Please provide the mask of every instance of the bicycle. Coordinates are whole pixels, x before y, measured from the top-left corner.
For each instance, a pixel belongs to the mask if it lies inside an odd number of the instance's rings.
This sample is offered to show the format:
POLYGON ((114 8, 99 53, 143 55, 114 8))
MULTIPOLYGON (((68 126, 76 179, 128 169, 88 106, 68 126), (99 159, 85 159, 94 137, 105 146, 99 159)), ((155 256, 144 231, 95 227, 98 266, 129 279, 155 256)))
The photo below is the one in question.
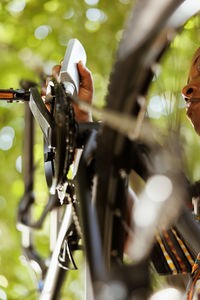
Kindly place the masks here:
MULTIPOLYGON (((80 249, 79 240, 82 236, 94 293, 96 299, 116 299, 118 294, 118 299, 146 299, 149 295, 150 284, 148 267, 150 262, 148 257, 152 247, 155 230, 155 224, 159 223, 160 213, 148 227, 150 245, 146 252, 138 253, 137 248, 139 242, 143 242, 146 237, 146 226, 143 231, 136 223, 135 232, 136 236, 142 232, 142 240, 136 239, 133 245, 133 258, 138 264, 123 265, 123 258, 125 238, 132 230, 126 221, 128 174, 132 168, 145 180, 158 173, 167 174, 167 178, 176 185, 174 191, 177 199, 179 199, 177 208, 170 211, 172 215, 170 220, 166 219, 164 223, 168 225, 174 220, 183 204, 182 198, 188 197, 187 190, 180 190, 185 183, 182 174, 181 165, 177 164, 173 158, 180 150, 176 135, 169 136, 170 145, 165 144, 167 150, 163 152, 157 144, 146 143, 152 136, 148 134, 155 129, 149 125, 144 126, 145 130, 141 129, 145 109, 144 98, 153 76, 151 66, 160 59, 161 55, 169 44, 169 34, 179 27, 185 20, 170 19, 168 24, 167 20, 182 1, 164 3, 153 1, 140 1, 130 20, 119 48, 117 60, 113 73, 111 77, 106 109, 100 110, 90 107, 79 99, 73 96, 66 97, 62 85, 55 84, 55 91, 56 105, 61 105, 57 109, 60 114, 61 130, 57 128, 47 111, 36 88, 30 88, 30 94, 26 91, 5 91, 11 95, 10 101, 24 98, 24 101, 28 101, 31 94, 32 105, 36 104, 42 118, 47 122, 47 127, 56 128, 57 141, 50 140, 57 152, 49 151, 45 155, 48 164, 53 165, 56 158, 56 176, 57 180, 54 186, 64 182, 69 166, 73 160, 73 153, 76 141, 79 147, 85 146, 76 176, 78 183, 68 180, 67 193, 69 202, 61 226, 56 248, 52 257, 52 264, 47 272, 47 283, 42 292, 41 299, 56 299, 64 276, 64 270, 69 268, 69 260, 76 269, 72 254, 75 249, 80 249), (104 125, 94 124, 78 124, 84 136, 75 140, 71 139, 77 131, 69 99, 79 105, 87 111, 92 110, 93 114, 101 114, 104 125), (63 150, 66 142, 65 138, 67 134, 62 118, 66 120, 65 109, 70 114, 70 132, 69 159, 63 150), (177 170, 168 174, 168 169, 165 164, 162 169, 154 163, 156 157, 166 160, 173 169, 175 165, 177 170), (95 187, 96 177, 98 181, 95 201, 91 197, 91 182, 95 187), (151 12, 151 17, 147 27, 141 31, 141 25, 146 17, 151 12), (144 137, 145 144, 137 141, 138 131, 144 137), (50 284, 49 279, 53 266, 56 275, 50 284), (94 159, 96 159, 96 176, 92 179, 94 159), (77 213, 72 224, 72 207, 77 213), (62 268, 58 267, 56 261, 58 257, 62 268), (154 8, 155 2, 157 11, 152 11, 151 4, 154 8), (76 189, 77 201, 74 194, 74 186, 76 189), (63 175, 63 166, 67 162, 63 175), (102 133, 97 135, 97 130, 102 133), (120 90, 116 88, 120 84, 120 90)), ((185 209, 175 224, 190 243, 195 252, 199 252, 199 242, 196 236, 200 229, 185 209), (182 222, 188 220, 187 230, 182 222)), ((167 196, 164 202, 155 206, 160 210, 171 205, 172 197, 167 196)), ((55 205, 59 205, 57 197, 49 200, 48 208, 43 215, 55 205)), ((45 275, 46 267, 37 256, 33 257, 31 251, 28 255, 39 263, 45 275)), ((19 220, 33 227, 37 227, 40 221, 36 224, 28 224, 21 214, 19 220)), ((49 133, 44 125, 43 131, 47 138, 49 133)), ((32 251, 30 242, 26 249, 32 251)), ((23 210, 19 209, 20 215, 23 210)), ((53 107, 51 113, 55 112, 53 107)))

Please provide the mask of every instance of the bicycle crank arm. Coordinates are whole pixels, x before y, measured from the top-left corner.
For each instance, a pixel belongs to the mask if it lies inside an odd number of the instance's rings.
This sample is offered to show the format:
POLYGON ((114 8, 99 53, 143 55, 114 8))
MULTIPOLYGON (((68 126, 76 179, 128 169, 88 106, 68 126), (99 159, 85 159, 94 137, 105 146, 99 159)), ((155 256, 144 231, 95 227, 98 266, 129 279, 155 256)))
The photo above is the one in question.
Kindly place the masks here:
POLYGON ((52 148, 55 146, 54 135, 53 133, 55 129, 55 121, 46 107, 43 101, 37 88, 31 88, 30 91, 30 98, 29 105, 30 109, 39 125, 44 135, 44 137, 49 147, 52 148))

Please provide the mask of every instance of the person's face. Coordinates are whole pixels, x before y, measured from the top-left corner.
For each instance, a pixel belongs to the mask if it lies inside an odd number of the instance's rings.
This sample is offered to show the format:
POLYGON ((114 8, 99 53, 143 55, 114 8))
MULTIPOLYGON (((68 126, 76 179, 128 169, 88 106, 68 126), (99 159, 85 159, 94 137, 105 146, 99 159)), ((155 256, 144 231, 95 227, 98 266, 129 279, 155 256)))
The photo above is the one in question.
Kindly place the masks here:
POLYGON ((192 62, 191 68, 189 74, 188 80, 188 84, 183 88, 182 93, 184 98, 186 102, 186 113, 188 117, 192 123, 198 135, 200 135, 200 47, 195 53, 193 57, 192 62))

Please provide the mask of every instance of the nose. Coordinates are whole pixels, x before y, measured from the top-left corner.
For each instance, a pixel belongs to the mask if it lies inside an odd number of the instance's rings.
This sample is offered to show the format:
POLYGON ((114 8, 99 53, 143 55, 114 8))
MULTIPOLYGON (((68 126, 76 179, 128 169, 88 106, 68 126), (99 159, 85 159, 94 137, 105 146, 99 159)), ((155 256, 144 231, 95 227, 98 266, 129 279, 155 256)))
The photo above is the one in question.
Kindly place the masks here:
POLYGON ((185 86, 182 91, 182 94, 185 101, 188 101, 193 98, 197 98, 200 97, 200 90, 197 85, 193 84, 189 84, 185 86))

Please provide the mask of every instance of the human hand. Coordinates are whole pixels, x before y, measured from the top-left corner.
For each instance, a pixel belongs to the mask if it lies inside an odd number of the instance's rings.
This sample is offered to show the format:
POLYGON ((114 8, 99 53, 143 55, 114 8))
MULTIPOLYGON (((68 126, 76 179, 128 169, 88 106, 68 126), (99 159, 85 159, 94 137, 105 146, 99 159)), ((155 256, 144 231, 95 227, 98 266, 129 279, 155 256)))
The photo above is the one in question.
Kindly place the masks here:
MULTIPOLYGON (((80 98, 87 102, 87 103, 92 104, 94 92, 93 81, 91 73, 83 64, 80 60, 77 65, 78 70, 80 78, 80 86, 78 96, 80 98)), ((81 122, 87 122, 92 121, 92 117, 91 113, 88 113, 80 109, 77 105, 73 104, 75 115, 76 121, 81 122)), ((59 81, 59 75, 62 64, 62 61, 60 65, 58 65, 54 66, 52 70, 52 76, 56 78, 57 81, 59 81)))
MULTIPOLYGON (((86 101, 87 103, 92 104, 93 100, 94 93, 94 89, 92 76, 90 71, 85 67, 81 61, 77 64, 77 65, 80 77, 80 87, 78 95, 78 97, 86 101)), ((75 114, 77 121, 84 122, 92 121, 92 117, 91 113, 87 113, 78 108, 78 106, 74 105, 75 114)))
POLYGON ((183 88, 182 93, 183 96, 186 102, 186 114, 189 119, 192 123, 197 134, 200 135, 200 48, 198 48, 193 57, 191 67, 189 73, 188 80, 188 84, 183 88))

